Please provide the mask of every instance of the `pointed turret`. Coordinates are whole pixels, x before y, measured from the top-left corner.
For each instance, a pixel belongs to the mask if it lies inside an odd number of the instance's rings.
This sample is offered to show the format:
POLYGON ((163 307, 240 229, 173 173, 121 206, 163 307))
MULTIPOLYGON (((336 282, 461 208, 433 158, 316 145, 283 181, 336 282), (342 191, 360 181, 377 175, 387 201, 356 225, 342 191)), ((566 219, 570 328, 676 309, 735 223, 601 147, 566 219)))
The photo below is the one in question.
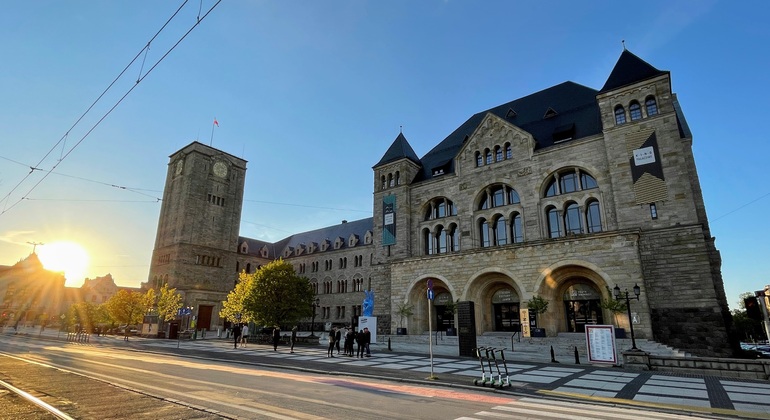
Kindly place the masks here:
POLYGON ((420 160, 403 134, 401 132, 378 163, 372 168, 376 168, 382 165, 396 161, 400 159, 408 159, 416 164, 421 166, 420 160))
POLYGON ((599 94, 612 90, 660 75, 667 74, 670 72, 659 70, 627 50, 624 50, 617 62, 605 84, 599 94))

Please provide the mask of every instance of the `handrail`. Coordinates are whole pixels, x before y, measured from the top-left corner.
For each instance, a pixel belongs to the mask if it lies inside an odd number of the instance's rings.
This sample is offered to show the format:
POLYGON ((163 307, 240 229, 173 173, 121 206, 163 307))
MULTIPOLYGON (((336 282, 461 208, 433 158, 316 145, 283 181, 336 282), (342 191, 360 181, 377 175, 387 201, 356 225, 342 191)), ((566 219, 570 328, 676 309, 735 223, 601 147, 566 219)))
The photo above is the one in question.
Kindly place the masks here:
POLYGON ((435 344, 438 345, 438 339, 440 333, 443 342, 443 332, 439 330, 438 330, 436 331, 435 332, 435 344))

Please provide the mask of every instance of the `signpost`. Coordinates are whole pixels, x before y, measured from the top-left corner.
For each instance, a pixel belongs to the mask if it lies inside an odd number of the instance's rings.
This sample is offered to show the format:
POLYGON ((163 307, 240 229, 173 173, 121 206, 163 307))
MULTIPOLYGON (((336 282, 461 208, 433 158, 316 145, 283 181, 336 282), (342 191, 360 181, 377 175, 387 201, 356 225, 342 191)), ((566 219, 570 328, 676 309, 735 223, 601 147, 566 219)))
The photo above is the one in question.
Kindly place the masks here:
POLYGON ((434 375, 433 366, 432 337, 432 328, 431 326, 432 322, 431 307, 433 306, 434 292, 432 288, 433 287, 433 283, 432 279, 428 279, 427 284, 428 313, 429 329, 429 346, 430 368, 430 377, 427 379, 437 379, 434 375))

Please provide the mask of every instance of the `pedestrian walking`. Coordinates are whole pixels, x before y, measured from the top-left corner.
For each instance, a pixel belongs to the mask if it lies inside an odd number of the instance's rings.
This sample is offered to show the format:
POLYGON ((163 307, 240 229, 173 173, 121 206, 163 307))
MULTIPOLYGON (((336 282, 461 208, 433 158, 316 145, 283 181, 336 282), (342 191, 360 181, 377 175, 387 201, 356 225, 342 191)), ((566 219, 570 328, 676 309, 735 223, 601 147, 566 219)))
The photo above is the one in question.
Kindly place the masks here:
POLYGON ((241 331, 240 324, 236 324, 232 327, 232 331, 234 339, 234 349, 238 347, 238 343, 240 339, 241 331))
POLYGON ((327 357, 334 357, 335 338, 336 336, 336 329, 334 326, 330 331, 328 336, 329 338, 329 343, 327 353, 327 357))
POLYGON ((244 324, 241 330, 241 347, 246 347, 247 341, 248 343, 249 331, 248 324, 244 324))
POLYGON ((371 337, 371 333, 368 328, 364 328, 364 345, 365 349, 366 357, 370 357, 371 356, 370 349, 371 337))
POLYGON ((275 325, 273 331, 273 343, 274 351, 277 351, 277 349, 280 339, 280 327, 277 325, 275 325))
POLYGON ((298 326, 295 325, 292 329, 291 331, 290 346, 290 353, 294 353, 294 347, 296 342, 297 336, 298 326))
POLYGON ((335 328, 335 346, 337 355, 341 354, 340 353, 340 344, 341 346, 342 335, 341 328, 335 328))
POLYGON ((359 330, 359 331, 356 335, 356 342, 357 346, 356 357, 358 358, 362 358, 364 353, 365 343, 364 345, 365 337, 364 332, 363 330, 359 330))

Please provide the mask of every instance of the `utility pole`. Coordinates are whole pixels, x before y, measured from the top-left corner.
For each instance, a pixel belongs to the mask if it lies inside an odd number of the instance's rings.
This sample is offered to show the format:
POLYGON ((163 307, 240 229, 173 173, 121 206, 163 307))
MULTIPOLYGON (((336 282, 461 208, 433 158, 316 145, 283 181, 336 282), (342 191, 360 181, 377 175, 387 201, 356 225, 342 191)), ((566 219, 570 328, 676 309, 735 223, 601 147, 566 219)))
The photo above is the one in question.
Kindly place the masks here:
POLYGON ((29 242, 29 241, 26 243, 33 245, 33 252, 31 253, 35 254, 36 250, 36 246, 40 245, 44 245, 44 243, 40 242, 29 242))

